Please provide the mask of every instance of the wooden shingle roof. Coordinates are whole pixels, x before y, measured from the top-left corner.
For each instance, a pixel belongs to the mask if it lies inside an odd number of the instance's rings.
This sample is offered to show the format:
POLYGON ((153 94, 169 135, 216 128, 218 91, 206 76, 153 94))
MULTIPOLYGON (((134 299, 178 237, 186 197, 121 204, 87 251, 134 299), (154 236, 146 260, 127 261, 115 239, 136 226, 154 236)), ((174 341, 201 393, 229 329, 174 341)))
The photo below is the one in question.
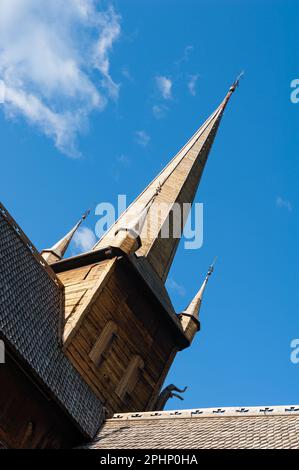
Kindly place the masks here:
POLYGON ((1 203, 0 205, 0 336, 21 363, 23 367, 30 376, 37 380, 39 386, 64 410, 80 431, 90 439, 95 435, 102 422, 104 415, 102 403, 75 369, 63 351, 61 341, 61 327, 63 299, 63 287, 54 272, 44 261, 35 248, 1 203))
POLYGON ((207 449, 215 448, 232 449, 299 449, 299 405, 294 406, 198 409, 173 411, 136 413, 115 415, 112 419, 107 420, 96 439, 86 447, 93 449, 207 449))

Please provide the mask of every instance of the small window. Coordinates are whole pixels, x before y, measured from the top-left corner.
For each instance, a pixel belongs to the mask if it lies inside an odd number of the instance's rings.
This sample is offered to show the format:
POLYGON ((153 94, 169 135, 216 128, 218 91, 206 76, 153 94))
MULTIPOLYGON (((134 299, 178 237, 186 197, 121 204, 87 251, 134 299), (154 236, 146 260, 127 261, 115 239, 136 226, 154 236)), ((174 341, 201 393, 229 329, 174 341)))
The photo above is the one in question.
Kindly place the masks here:
POLYGON ((92 361, 96 366, 100 366, 102 362, 106 359, 111 349, 113 343, 117 336, 118 327, 113 321, 109 321, 104 328, 100 336, 94 345, 89 355, 89 356, 92 361))

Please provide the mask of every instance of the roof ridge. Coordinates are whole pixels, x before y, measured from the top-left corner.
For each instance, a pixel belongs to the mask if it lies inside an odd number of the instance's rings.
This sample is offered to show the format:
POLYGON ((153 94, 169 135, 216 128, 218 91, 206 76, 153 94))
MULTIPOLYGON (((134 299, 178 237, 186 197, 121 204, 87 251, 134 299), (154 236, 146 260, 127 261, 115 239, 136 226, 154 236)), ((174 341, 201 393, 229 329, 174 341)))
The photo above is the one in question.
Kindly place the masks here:
POLYGON ((152 411, 113 414, 115 415, 106 421, 129 420, 135 421, 142 420, 169 419, 211 417, 236 416, 241 417, 250 415, 255 416, 289 415, 293 416, 294 414, 299 415, 299 405, 280 405, 275 406, 227 407, 199 408, 180 410, 152 411))

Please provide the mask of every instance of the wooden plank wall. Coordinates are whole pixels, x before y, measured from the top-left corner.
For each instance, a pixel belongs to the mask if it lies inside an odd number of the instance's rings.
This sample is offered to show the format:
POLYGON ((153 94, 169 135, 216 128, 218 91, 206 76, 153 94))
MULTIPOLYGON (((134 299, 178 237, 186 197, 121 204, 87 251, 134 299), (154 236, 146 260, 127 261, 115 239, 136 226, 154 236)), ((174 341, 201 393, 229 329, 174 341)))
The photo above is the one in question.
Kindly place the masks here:
POLYGON ((72 325, 76 323, 77 317, 85 306, 87 305, 99 280, 104 276, 110 263, 109 261, 105 260, 101 262, 56 274, 64 286, 64 302, 65 306, 64 313, 64 329, 68 332, 72 329, 72 325))
MULTIPOLYGON (((116 268, 98 298, 93 304, 67 347, 67 353, 73 364, 104 403, 109 413, 132 411, 141 411, 147 409, 148 404, 153 402, 159 391, 156 385, 161 383, 161 375, 165 376, 165 370, 173 360, 175 345, 168 325, 163 319, 163 312, 158 312, 156 304, 150 296, 140 289, 132 275, 123 264, 117 264, 116 268), (116 338, 111 344, 108 356, 97 365, 89 355, 107 325, 111 321, 117 325, 117 333, 116 338), (124 393, 121 398, 115 391, 125 375, 131 361, 134 356, 140 357, 144 363, 144 367, 139 369, 136 385, 132 388, 128 383, 129 393, 124 393)), ((88 268, 83 268, 77 279, 88 273, 88 268)), ((94 274, 98 272, 96 267, 94 274)))

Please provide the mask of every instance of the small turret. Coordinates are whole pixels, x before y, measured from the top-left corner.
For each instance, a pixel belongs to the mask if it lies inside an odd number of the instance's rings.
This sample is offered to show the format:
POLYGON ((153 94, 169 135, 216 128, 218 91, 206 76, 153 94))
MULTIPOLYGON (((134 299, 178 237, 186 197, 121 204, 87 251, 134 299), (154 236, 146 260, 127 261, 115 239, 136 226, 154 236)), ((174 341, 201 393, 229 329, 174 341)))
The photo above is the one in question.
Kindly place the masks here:
POLYGON ((42 250, 41 253, 42 256, 48 264, 52 264, 61 260, 66 252, 74 235, 84 220, 86 219, 90 212, 89 209, 81 218, 71 231, 69 232, 60 240, 53 246, 51 248, 42 250))
POLYGON ((188 306, 179 316, 181 320, 182 325, 186 335, 190 342, 192 341, 196 333, 200 330, 200 326, 199 315, 204 293, 209 279, 214 270, 214 262, 210 267, 207 274, 205 279, 200 289, 194 298, 188 306))
POLYGON ((128 255, 135 253, 142 245, 141 236, 144 227, 147 220, 147 216, 156 198, 160 192, 161 188, 160 184, 159 184, 153 196, 136 217, 135 217, 123 227, 121 227, 116 230, 114 239, 112 241, 111 246, 116 247, 120 249, 128 255))

